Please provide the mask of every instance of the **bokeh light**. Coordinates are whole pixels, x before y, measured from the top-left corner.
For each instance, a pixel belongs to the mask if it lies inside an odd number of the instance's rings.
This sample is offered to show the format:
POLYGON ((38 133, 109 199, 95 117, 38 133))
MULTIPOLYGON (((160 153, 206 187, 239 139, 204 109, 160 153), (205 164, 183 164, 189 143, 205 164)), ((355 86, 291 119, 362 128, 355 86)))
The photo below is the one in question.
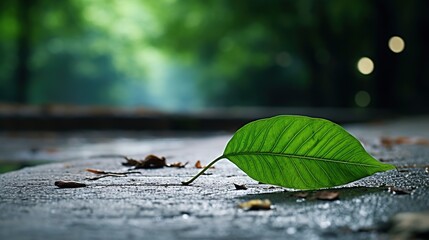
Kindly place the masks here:
POLYGON ((403 39, 401 37, 397 36, 394 36, 390 38, 388 42, 388 45, 391 51, 395 53, 399 53, 403 51, 405 47, 405 43, 403 39))
POLYGON ((355 102, 357 106, 362 107, 366 107, 370 104, 371 100, 371 98, 370 94, 366 91, 358 91, 355 95, 355 102))
POLYGON ((358 71, 365 75, 367 75, 373 72, 374 68, 374 64, 372 60, 370 58, 366 57, 362 57, 358 62, 357 65, 358 71))

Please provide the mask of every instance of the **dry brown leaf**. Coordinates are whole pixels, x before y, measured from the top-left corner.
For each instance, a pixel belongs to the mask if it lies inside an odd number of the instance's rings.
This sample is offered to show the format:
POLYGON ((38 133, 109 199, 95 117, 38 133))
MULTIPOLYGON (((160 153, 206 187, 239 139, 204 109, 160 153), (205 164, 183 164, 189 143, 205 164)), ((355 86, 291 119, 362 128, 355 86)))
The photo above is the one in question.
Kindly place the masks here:
POLYGON ((56 184, 54 185, 60 188, 77 188, 86 187, 86 184, 72 181, 57 181, 53 184, 56 184))
POLYGON ((266 199, 264 200, 258 199, 254 199, 249 201, 241 203, 238 205, 239 207, 247 211, 254 210, 270 210, 271 208, 271 204, 270 200, 266 199))
POLYGON ((237 184, 233 183, 235 187, 236 190, 247 190, 248 189, 244 184, 242 185, 237 184))
POLYGON ((393 139, 393 140, 395 144, 411 144, 416 141, 414 141, 414 140, 409 137, 404 136, 400 136, 393 139))
POLYGON ((141 164, 141 160, 137 160, 126 157, 123 158, 127 161, 125 162, 123 162, 122 165, 125 166, 136 166, 141 164))
POLYGON ((339 197, 340 193, 336 191, 320 191, 315 193, 314 197, 319 200, 326 200, 330 201, 337 200, 339 197))
POLYGON ((127 166, 134 166, 135 169, 144 168, 142 169, 157 168, 162 168, 166 166, 167 166, 165 157, 160 157, 150 154, 152 155, 147 155, 144 160, 138 160, 125 157, 126 162, 122 163, 122 165, 127 166))
MULTIPOLYGON (((207 167, 202 165, 200 160, 198 160, 195 164, 195 168, 201 169, 207 167)), ((213 166, 211 167, 209 168, 216 168, 213 166)))
POLYGON ((199 169, 203 168, 201 164, 201 162, 199 159, 195 164, 195 168, 199 168, 199 169))
POLYGON ((140 167, 143 168, 162 168, 162 167, 166 166, 166 161, 165 157, 158 157, 154 155, 148 155, 143 162, 143 166, 140 167))
POLYGON ((429 145, 429 141, 428 139, 418 138, 414 138, 403 136, 400 136, 396 137, 381 137, 380 140, 381 145, 386 146, 384 147, 390 148, 395 145, 409 144, 410 145, 429 145))
POLYGON ((124 157, 126 161, 122 163, 122 165, 127 166, 132 166, 136 169, 140 169, 141 168, 145 169, 156 168, 170 167, 177 168, 184 168, 188 163, 189 162, 184 163, 180 162, 176 162, 169 164, 166 163, 166 158, 164 157, 160 157, 150 154, 152 155, 147 155, 144 160, 138 160, 126 157, 124 157))

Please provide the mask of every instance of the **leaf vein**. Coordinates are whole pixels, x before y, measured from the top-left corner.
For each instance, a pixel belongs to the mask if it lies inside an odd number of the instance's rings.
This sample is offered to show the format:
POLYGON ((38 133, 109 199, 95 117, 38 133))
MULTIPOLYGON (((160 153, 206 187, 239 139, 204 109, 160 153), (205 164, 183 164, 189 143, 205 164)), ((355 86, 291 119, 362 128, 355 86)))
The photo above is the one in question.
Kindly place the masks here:
POLYGON ((280 141, 280 140, 283 136, 283 135, 288 128, 289 130, 290 126, 295 122, 291 121, 285 128, 283 128, 282 132, 278 135, 276 139, 274 144, 273 145, 270 150, 270 152, 274 150, 277 146, 280 141))
POLYGON ((309 121, 308 123, 297 132, 294 135, 288 142, 281 152, 287 151, 286 150, 287 148, 293 141, 303 130, 307 128, 310 123, 309 121))
POLYGON ((272 122, 266 129, 263 136, 262 141, 262 142, 259 147, 258 151, 260 151, 262 149, 265 144, 267 137, 268 133, 273 125, 279 121, 279 119, 275 120, 277 121, 272 121, 272 122))
POLYGON ((310 160, 326 162, 344 164, 349 165, 353 165, 367 167, 380 167, 377 165, 368 164, 352 162, 344 161, 333 159, 318 157, 304 156, 291 154, 281 153, 261 152, 241 152, 239 153, 230 153, 223 155, 227 158, 233 156, 244 156, 261 155, 278 156, 288 158, 294 158, 310 160))
POLYGON ((340 132, 336 132, 335 134, 330 137, 329 138, 319 149, 314 155, 318 155, 320 152, 320 151, 324 149, 326 145, 334 139, 340 132))
POLYGON ((350 137, 348 136, 344 136, 346 137, 341 138, 341 140, 338 140, 337 143, 336 143, 327 150, 321 157, 323 158, 327 155, 334 149, 345 142, 347 141, 343 141, 348 138, 350 137))
POLYGON ((299 172, 299 168, 298 170, 296 164, 292 161, 291 160, 292 165, 297 173, 298 173, 298 175, 302 182, 305 186, 309 186, 307 182, 306 182, 304 177, 302 175, 300 170, 299 172))
POLYGON ((350 147, 350 145, 345 145, 347 146, 344 146, 333 155, 332 158, 338 157, 336 156, 340 153, 343 153, 337 158, 341 159, 344 155, 346 155, 351 152, 355 150, 356 148, 356 146, 352 146, 349 150, 344 153, 344 150, 347 150, 347 147, 350 147))
POLYGON ((313 137, 316 133, 320 131, 321 128, 322 130, 323 126, 322 124, 321 127, 320 127, 310 136, 295 150, 294 154, 296 154, 301 149, 304 144, 305 146, 305 143, 307 143, 309 139, 313 137))
POLYGON ((271 179, 274 180, 271 182, 275 183, 273 182, 278 182, 278 174, 275 174, 273 171, 274 168, 272 166, 269 160, 268 162, 265 158, 266 157, 263 157, 265 161, 266 161, 269 166, 268 168, 271 175, 271 179))

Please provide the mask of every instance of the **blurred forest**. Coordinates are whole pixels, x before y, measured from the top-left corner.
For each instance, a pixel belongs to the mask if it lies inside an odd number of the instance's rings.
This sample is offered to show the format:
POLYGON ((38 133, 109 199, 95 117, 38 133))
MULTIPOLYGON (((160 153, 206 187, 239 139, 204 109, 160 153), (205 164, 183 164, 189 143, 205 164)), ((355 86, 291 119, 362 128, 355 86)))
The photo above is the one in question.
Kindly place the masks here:
POLYGON ((145 107, 173 111, 190 111, 206 108, 240 106, 279 107, 338 107, 388 109, 400 112, 424 112, 428 110, 429 96, 429 1, 423 0, 396 1, 390 0, 265 0, 232 1, 228 0, 107 0, 1 0, 0 5, 0 102, 43 105, 54 103, 58 104, 145 107), (388 43, 392 36, 399 36, 405 43, 405 49, 397 53, 389 48, 388 43), (362 56, 371 59, 375 68, 364 74, 356 66, 362 56))

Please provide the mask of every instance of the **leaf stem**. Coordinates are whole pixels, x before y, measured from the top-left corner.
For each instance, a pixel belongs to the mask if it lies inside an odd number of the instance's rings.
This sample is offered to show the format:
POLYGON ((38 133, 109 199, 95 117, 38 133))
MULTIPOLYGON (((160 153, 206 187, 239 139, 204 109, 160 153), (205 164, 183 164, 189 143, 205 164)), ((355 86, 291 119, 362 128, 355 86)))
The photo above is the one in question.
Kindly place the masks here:
POLYGON ((213 165, 220 160, 226 157, 223 155, 210 162, 203 170, 202 170, 196 175, 194 177, 187 181, 182 182, 183 185, 188 185, 190 184, 201 175, 213 165))

